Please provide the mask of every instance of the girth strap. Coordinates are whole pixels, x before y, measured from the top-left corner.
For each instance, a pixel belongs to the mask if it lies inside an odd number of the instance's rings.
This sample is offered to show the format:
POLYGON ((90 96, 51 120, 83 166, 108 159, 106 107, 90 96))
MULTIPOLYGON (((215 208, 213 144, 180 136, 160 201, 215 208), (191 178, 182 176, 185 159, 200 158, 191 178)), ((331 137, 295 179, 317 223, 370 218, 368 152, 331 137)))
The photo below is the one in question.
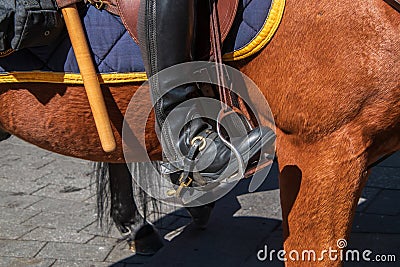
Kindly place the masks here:
POLYGON ((400 12, 400 0, 383 0, 389 4, 395 9, 399 12, 400 12))
POLYGON ((245 126, 245 127, 248 132, 254 128, 257 121, 252 120, 251 114, 248 110, 243 100, 238 95, 233 92, 233 85, 222 59, 222 44, 218 14, 217 0, 209 0, 209 4, 211 9, 211 39, 214 58, 216 68, 218 85, 217 85, 220 96, 221 106, 221 110, 218 116, 217 123, 217 131, 221 139, 231 150, 238 161, 239 168, 238 171, 239 176, 243 176, 246 178, 261 170, 265 167, 271 164, 271 159, 262 154, 258 162, 255 162, 254 165, 249 165, 246 167, 241 156, 233 145, 227 141, 221 133, 219 122, 223 120, 223 118, 233 113, 237 114, 242 121, 233 123, 240 123, 245 126))

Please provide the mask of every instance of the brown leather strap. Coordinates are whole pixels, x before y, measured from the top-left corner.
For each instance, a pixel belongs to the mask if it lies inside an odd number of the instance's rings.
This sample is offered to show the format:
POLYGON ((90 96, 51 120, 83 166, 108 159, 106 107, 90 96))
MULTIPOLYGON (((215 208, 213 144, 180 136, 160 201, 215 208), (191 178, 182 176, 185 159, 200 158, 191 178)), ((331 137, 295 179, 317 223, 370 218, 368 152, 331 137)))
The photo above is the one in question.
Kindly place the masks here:
MULTIPOLYGON (((217 87, 220 95, 220 99, 222 107, 219 117, 221 120, 233 112, 237 114, 242 115, 241 119, 245 126, 250 126, 246 129, 249 131, 255 126, 256 122, 253 122, 250 114, 243 100, 238 95, 233 93, 232 88, 232 82, 229 81, 228 73, 222 59, 222 45, 217 5, 215 0, 209 0, 212 9, 211 16, 211 36, 212 48, 214 52, 214 58, 216 66, 216 74, 218 83, 217 87), (231 112, 227 108, 227 106, 231 108, 231 112)), ((243 177, 247 178, 271 164, 270 160, 262 158, 261 161, 247 167, 243 177)))
POLYGON ((82 0, 56 0, 57 5, 60 9, 61 8, 74 4, 75 4, 79 2, 82 2, 82 0))
MULTIPOLYGON (((137 43, 137 22, 140 3, 140 0, 90 0, 95 1, 109 2, 105 7, 108 11, 112 12, 109 8, 116 5, 117 9, 114 13, 120 16, 124 25, 132 37, 137 43)), ((222 42, 226 38, 229 32, 234 20, 238 6, 239 0, 218 0, 218 10, 221 15, 220 20, 221 32, 221 36, 222 42)), ((203 16, 206 14, 199 14, 199 16, 203 16)))
MULTIPOLYGON (((226 74, 223 63, 222 58, 222 51, 221 47, 222 45, 220 29, 217 4, 215 0, 210 0, 210 6, 212 10, 211 13, 211 38, 212 48, 214 52, 214 60, 216 64, 217 79, 218 85, 217 85, 220 96, 221 102, 229 106, 229 107, 233 107, 233 105, 230 91, 227 87, 226 74)), ((224 109, 226 107, 221 107, 224 109)))
POLYGON ((227 106, 231 108, 236 112, 244 116, 247 121, 254 127, 250 113, 247 108, 244 102, 240 97, 233 93, 232 88, 232 83, 229 78, 228 73, 222 59, 222 44, 220 28, 219 22, 220 22, 218 10, 216 0, 209 0, 211 9, 212 7, 211 16, 211 38, 212 48, 214 52, 214 60, 216 64, 216 70, 218 85, 217 85, 220 96, 221 106, 222 104, 222 109, 226 111, 227 106))
POLYGON ((219 0, 217 1, 218 13, 218 19, 220 23, 221 35, 221 41, 223 42, 226 38, 230 30, 236 15, 237 10, 238 8, 239 0, 219 0))
POLYGON ((138 43, 137 34, 137 26, 138 16, 140 4, 140 0, 116 0, 119 14, 124 25, 136 43, 138 43))

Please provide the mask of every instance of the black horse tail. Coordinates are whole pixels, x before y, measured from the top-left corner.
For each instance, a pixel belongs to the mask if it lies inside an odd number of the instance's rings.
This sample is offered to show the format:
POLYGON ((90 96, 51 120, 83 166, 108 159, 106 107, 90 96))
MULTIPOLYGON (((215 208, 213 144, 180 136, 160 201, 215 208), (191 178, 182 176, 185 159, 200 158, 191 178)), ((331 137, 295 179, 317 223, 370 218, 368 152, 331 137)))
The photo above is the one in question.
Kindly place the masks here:
POLYGON ((93 168, 94 166, 94 173, 96 185, 97 205, 97 221, 101 228, 105 225, 110 226, 110 216, 108 216, 110 213, 110 206, 111 198, 110 194, 109 177, 109 164, 104 162, 95 162, 93 168), (106 217, 105 215, 107 213, 106 217))
MULTIPOLYGON (((153 223, 159 220, 161 216, 161 203, 147 194, 136 182, 139 178, 142 186, 145 183, 153 184, 157 180, 159 165, 160 164, 155 162, 153 163, 148 162, 146 163, 133 163, 129 166, 130 172, 136 178, 134 179, 130 178, 132 185, 133 206, 125 208, 136 212, 133 216, 135 220, 135 224, 144 224, 147 222, 153 223)), ((96 182, 97 200, 97 221, 99 226, 103 229, 110 230, 112 223, 111 217, 114 208, 111 202, 112 197, 110 187, 111 189, 110 178, 110 163, 99 162, 94 164, 94 173, 96 182)), ((112 180, 118 180, 118 176, 117 179, 112 180)))

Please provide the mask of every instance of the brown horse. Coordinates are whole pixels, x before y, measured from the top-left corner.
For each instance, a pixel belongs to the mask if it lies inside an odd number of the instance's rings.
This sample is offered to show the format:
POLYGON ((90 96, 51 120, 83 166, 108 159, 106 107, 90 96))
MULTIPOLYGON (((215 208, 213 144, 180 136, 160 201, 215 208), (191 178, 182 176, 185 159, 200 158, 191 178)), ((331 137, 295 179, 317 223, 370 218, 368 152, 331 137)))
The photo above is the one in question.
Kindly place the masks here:
MULTIPOLYGON (((310 250, 321 251, 330 247, 335 248, 338 239, 348 239, 356 204, 367 179, 369 166, 383 156, 400 149, 400 14, 382 0, 322 1, 289 1, 280 28, 269 45, 253 58, 241 62, 236 66, 253 80, 261 89, 269 103, 277 126, 277 152, 279 160, 281 198, 284 232, 284 246, 286 250, 310 250)), ((83 87, 52 84, 43 91, 43 84, 1 84, 0 89, 0 125, 7 131, 43 148, 66 155, 97 161, 120 163, 124 161, 121 140, 123 118, 128 104, 140 84, 122 84, 103 87, 115 134, 119 146, 116 152, 109 154, 102 152, 83 87)), ((155 118, 151 117, 147 126, 146 137, 146 148, 152 160, 160 160, 161 152, 153 127, 155 118)), ((288 266, 316 266, 316 262, 287 262, 288 266)), ((141 107, 150 103, 150 98, 143 98, 143 103, 137 103, 137 116, 141 116, 141 107)), ((317 266, 340 266, 340 261, 332 262, 326 259, 317 266)), ((127 118, 129 124, 135 123, 136 118, 127 118)))

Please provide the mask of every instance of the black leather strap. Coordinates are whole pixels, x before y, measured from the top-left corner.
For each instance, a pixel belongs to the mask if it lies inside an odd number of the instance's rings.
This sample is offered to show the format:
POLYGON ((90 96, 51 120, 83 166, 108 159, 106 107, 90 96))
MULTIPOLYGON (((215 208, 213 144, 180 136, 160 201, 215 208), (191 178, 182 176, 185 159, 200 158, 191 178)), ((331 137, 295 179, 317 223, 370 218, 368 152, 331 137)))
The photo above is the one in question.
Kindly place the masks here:
POLYGON ((400 0, 383 0, 389 4, 395 9, 399 12, 400 12, 400 0))

